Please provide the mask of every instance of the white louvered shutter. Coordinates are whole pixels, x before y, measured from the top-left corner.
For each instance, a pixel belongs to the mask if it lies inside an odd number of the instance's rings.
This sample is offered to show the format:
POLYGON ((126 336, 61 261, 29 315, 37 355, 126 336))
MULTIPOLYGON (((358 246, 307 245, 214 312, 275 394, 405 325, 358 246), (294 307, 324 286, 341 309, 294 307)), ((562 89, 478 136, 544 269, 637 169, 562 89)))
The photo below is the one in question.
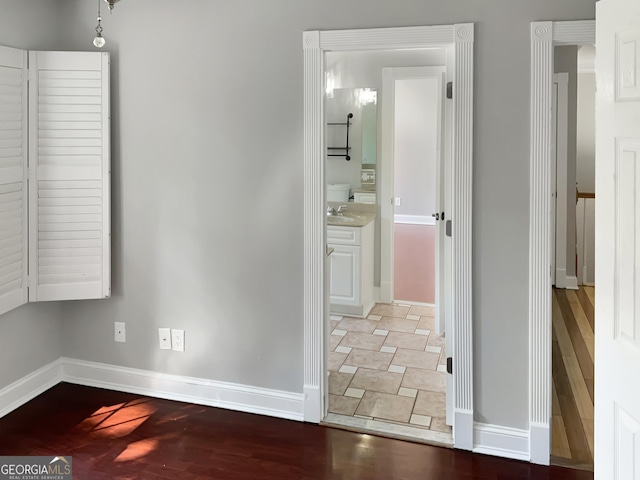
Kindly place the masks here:
POLYGON ((27 218, 27 155, 28 151, 27 72, 27 52, 0 46, 0 315, 27 302, 28 229, 27 218))
POLYGON ((29 167, 31 175, 29 198, 29 274, 30 280, 29 301, 68 300, 105 298, 110 296, 110 167, 109 58, 107 53, 71 52, 29 52, 30 87, 29 100, 29 167))

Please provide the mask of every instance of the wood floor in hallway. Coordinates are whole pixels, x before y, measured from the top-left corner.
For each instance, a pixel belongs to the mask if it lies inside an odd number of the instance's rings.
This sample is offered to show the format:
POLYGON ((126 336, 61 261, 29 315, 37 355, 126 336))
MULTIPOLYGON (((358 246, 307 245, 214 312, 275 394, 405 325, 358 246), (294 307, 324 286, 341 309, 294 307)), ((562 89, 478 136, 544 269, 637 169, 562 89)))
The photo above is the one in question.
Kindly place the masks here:
POLYGON ((61 383, 0 420, 0 455, 71 456, 74 479, 104 480, 125 479, 156 480, 272 480, 350 480, 354 479, 381 480, 401 479, 410 480, 593 480, 593 473, 559 467, 546 467, 518 461, 361 434, 304 423, 87 387, 61 383))
POLYGON ((579 291, 558 289, 554 289, 552 311, 553 332, 552 353, 553 385, 552 464, 565 465, 593 471, 594 427, 594 288, 580 286, 579 291))

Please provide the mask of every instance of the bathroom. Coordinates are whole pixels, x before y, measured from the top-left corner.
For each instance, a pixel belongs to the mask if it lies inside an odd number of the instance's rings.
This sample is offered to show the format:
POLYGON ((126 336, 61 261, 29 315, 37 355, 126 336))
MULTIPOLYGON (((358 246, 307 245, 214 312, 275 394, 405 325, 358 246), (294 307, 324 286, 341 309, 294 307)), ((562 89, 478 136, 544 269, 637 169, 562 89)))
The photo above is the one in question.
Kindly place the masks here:
MULTIPOLYGON (((441 166, 446 158, 446 88, 445 78, 447 54, 445 48, 418 51, 327 53, 325 59, 325 118, 326 124, 327 242, 332 251, 328 261, 329 269, 330 336, 328 361, 329 377, 329 414, 325 422, 416 439, 451 444, 451 420, 447 419, 446 392, 445 313, 438 308, 444 291, 438 289, 439 272, 436 251, 439 242, 436 212, 445 205, 444 192, 437 182, 447 174, 441 166), (416 134, 428 143, 432 160, 426 163, 424 151, 417 154, 422 160, 402 169, 399 161, 383 161, 393 156, 394 134, 399 130, 416 134), (403 211, 402 198, 396 194, 404 187, 394 180, 394 174, 414 191, 422 191, 420 211, 403 211), (401 286, 404 273, 397 270, 411 247, 408 284, 419 285, 420 296, 401 286), (399 241, 394 231, 405 227, 417 231, 430 231, 430 240, 411 232, 414 244, 399 241), (406 94, 401 86, 420 84, 425 92, 422 98, 406 94), (411 114, 409 119, 392 118, 401 101, 411 114), (350 226, 358 243, 343 240, 350 226), (411 108, 411 101, 422 104, 423 108, 411 108), (394 251, 394 240, 405 252, 394 251), (344 280, 347 275, 355 276, 357 280, 344 280), (369 246, 366 239, 369 234, 372 240, 369 246), (381 202, 383 197, 394 201, 381 202), (432 165, 425 171, 424 163, 432 165)), ((410 198, 411 190, 402 194, 410 198)))

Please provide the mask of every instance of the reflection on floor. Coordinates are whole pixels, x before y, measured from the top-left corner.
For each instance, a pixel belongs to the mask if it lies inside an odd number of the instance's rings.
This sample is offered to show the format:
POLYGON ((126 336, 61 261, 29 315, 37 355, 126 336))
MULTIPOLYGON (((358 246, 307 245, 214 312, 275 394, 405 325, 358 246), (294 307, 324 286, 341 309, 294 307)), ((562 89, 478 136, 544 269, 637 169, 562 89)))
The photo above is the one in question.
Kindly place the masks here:
POLYGON ((581 287, 578 291, 554 289, 553 300, 553 342, 552 347, 553 383, 552 464, 593 470, 594 414, 594 287, 581 287))
POLYGON ((434 308, 419 306, 377 304, 366 319, 332 316, 328 364, 329 374, 329 414, 325 422, 351 427, 446 444, 452 444, 451 428, 445 422, 446 361, 444 335, 435 334, 434 308))

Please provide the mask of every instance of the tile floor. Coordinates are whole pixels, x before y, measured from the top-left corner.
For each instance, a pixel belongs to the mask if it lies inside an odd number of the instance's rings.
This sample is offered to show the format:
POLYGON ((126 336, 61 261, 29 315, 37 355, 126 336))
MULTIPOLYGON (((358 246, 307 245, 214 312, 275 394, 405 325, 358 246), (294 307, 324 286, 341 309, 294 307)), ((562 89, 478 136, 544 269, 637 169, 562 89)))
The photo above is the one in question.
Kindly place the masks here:
POLYGON ((430 307, 414 306, 399 304, 377 304, 366 319, 336 316, 331 316, 328 365, 329 373, 329 414, 339 415, 405 425, 450 434, 452 429, 445 422, 446 361, 444 335, 438 335, 434 332, 435 326, 434 309, 430 307))

